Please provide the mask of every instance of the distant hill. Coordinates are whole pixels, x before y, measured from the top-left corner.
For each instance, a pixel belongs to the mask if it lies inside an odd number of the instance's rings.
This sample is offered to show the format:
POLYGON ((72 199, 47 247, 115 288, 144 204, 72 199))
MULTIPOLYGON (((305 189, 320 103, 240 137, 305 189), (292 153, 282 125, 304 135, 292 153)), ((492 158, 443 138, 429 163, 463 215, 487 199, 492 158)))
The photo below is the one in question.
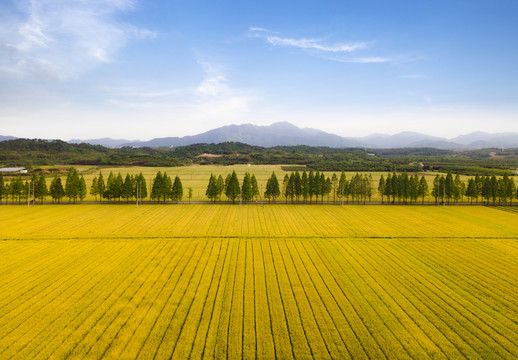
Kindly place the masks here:
POLYGON ((174 147, 202 143, 240 142, 251 145, 264 147, 306 145, 311 146, 323 146, 341 148, 355 147, 380 148, 422 148, 426 147, 451 150, 488 148, 492 147, 503 148, 518 148, 518 133, 491 134, 479 132, 461 136, 453 139, 449 139, 413 132, 402 132, 394 135, 378 134, 355 138, 351 137, 343 137, 312 128, 300 128, 288 122, 279 122, 268 126, 260 126, 249 124, 224 126, 194 136, 156 138, 149 141, 141 141, 125 143, 119 146, 144 147, 174 147))
POLYGON ((16 139, 16 137, 10 136, 6 136, 0 135, 0 142, 3 141, 12 140, 16 139))
MULTIPOLYGON (((518 148, 518 133, 499 133, 491 134, 483 132, 476 132, 449 139, 413 132, 402 132, 394 135, 378 134, 373 134, 363 137, 343 137, 312 128, 300 128, 288 122, 278 122, 268 126, 261 126, 250 124, 224 126, 196 135, 180 137, 167 137, 157 138, 147 141, 134 141, 122 139, 103 138, 82 140, 78 139, 73 139, 67 142, 76 144, 83 143, 111 148, 128 147, 177 147, 198 144, 218 144, 228 142, 235 142, 264 147, 305 145, 310 146, 322 146, 334 148, 360 148, 383 149, 410 148, 431 148, 447 150, 468 150, 490 148, 518 148)), ((0 136, 0 141, 15 139, 9 136, 0 136)))
POLYGON ((83 143, 87 143, 93 145, 101 145, 105 147, 112 148, 119 147, 124 144, 131 142, 131 140, 123 139, 114 139, 106 137, 105 138, 91 139, 84 140, 78 139, 72 139, 67 142, 69 143, 78 144, 83 143))
POLYGON ((149 141, 141 142, 129 142, 121 146, 139 146, 158 147, 162 146, 169 147, 185 146, 191 144, 204 143, 240 142, 246 144, 265 147, 303 145, 316 146, 343 147, 363 147, 361 143, 353 139, 344 138, 337 135, 327 133, 319 130, 299 128, 287 122, 278 122, 268 126, 259 126, 250 124, 238 125, 229 125, 214 129, 201 134, 191 136, 156 138, 149 141))

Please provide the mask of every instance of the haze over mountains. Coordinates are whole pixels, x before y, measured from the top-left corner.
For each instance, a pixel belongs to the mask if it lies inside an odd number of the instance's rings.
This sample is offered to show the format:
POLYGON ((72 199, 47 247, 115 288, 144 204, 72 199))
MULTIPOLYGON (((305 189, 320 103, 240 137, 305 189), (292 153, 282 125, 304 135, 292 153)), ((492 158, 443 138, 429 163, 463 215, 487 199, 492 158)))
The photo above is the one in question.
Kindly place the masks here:
MULTIPOLYGON (((288 146, 299 145, 338 147, 401 148, 428 147, 442 149, 474 149, 495 147, 500 148, 518 148, 518 133, 503 133, 491 134, 483 132, 475 132, 450 139, 431 136, 414 132, 402 132, 394 135, 374 134, 363 137, 344 137, 311 128, 300 128, 288 122, 278 122, 268 126, 260 126, 249 124, 224 126, 196 135, 180 137, 169 137, 157 138, 147 141, 135 141, 120 139, 103 138, 97 139, 71 139, 69 143, 78 143, 82 142, 109 147, 120 147, 124 146, 141 147, 175 147, 201 143, 239 142, 265 147, 284 145, 288 146)), ((0 140, 7 140, 6 137, 0 137, 0 140)))

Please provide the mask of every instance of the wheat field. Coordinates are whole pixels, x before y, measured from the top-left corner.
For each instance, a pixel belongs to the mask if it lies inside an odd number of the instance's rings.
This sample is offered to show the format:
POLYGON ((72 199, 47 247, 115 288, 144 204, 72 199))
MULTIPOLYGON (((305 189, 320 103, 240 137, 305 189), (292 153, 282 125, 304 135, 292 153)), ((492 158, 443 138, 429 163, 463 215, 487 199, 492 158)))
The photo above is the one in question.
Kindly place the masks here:
POLYGON ((67 205, 59 206, 0 206, 0 359, 200 359, 420 359, 433 358, 512 359, 518 356, 518 214, 484 207, 454 207, 258 205, 154 205, 135 207, 120 205, 67 205))

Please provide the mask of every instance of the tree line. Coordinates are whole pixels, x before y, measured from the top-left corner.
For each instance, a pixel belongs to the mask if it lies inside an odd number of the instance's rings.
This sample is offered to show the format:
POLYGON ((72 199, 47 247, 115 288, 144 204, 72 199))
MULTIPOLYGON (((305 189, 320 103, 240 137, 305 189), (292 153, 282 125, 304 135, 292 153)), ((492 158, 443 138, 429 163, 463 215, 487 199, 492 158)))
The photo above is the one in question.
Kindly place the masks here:
MULTIPOLYGON (((490 176, 476 176, 463 182, 458 174, 436 175, 430 192, 426 177, 405 173, 388 173, 385 178, 382 174, 375 190, 372 174, 357 173, 349 178, 343 170, 339 176, 335 173, 326 177, 324 173, 310 171, 295 171, 285 174, 281 184, 274 171, 268 179, 264 190, 260 187, 254 174, 245 173, 241 184, 235 171, 225 176, 211 174, 205 194, 211 202, 227 200, 234 203, 238 200, 248 202, 265 199, 275 202, 280 198, 287 202, 317 202, 365 203, 370 200, 377 190, 382 203, 392 203, 405 204, 420 201, 424 203, 427 196, 431 195, 436 204, 464 202, 464 196, 472 203, 481 200, 487 203, 511 203, 518 194, 514 179, 506 174, 502 177, 490 176)), ((52 179, 49 187, 44 176, 34 174, 31 179, 24 180, 21 175, 4 181, 4 176, 0 172, 0 202, 7 201, 22 203, 30 196, 30 200, 43 202, 49 195, 53 202, 60 203, 65 196, 69 202, 83 201, 87 195, 87 189, 84 177, 74 168, 70 168, 64 182, 58 174, 52 179)), ((90 195, 95 196, 95 200, 113 202, 141 200, 148 197, 148 188, 143 174, 134 175, 126 174, 125 179, 120 172, 116 175, 111 171, 106 182, 101 171, 93 180, 90 189, 90 195)), ((184 194, 183 186, 179 175, 173 179, 165 173, 158 171, 152 182, 149 196, 151 200, 159 202, 173 201, 178 202, 182 201, 184 194)), ((188 200, 192 199, 192 188, 188 188, 188 200)))
POLYGON ((53 178, 49 187, 43 174, 38 177, 35 173, 30 180, 23 180, 21 175, 11 178, 10 182, 4 181, 3 174, 0 173, 0 201, 9 201, 10 197, 12 202, 25 202, 27 198, 34 201, 37 199, 43 202, 47 196, 51 196, 53 202, 60 202, 64 197, 68 197, 69 202, 75 202, 79 199, 81 201, 86 197, 87 193, 86 183, 84 177, 79 175, 75 168, 70 168, 64 184, 58 174, 53 178))

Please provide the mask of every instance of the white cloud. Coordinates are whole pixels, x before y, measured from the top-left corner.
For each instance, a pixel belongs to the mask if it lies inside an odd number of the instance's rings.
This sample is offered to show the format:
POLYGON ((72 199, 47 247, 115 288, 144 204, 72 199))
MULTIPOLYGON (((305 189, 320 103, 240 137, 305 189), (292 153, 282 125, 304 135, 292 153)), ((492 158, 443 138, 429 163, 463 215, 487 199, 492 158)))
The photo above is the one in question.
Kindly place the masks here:
POLYGON ((20 14, 11 13, 3 14, 0 24, 0 71, 18 77, 54 79, 67 79, 77 77, 95 65, 116 61, 116 55, 130 40, 156 37, 155 33, 145 29, 141 29, 119 20, 120 15, 135 8, 134 0, 99 0, 81 1, 59 0, 25 0, 17 3, 20 14))
POLYGON ((408 61, 401 57, 397 58, 378 56, 351 57, 351 54, 361 51, 371 50, 369 42, 339 43, 329 44, 320 39, 308 38, 289 38, 271 35, 269 30, 258 27, 250 27, 249 32, 252 36, 263 39, 268 43, 275 46, 291 47, 299 49, 311 51, 313 55, 329 60, 346 63, 374 64, 389 63, 403 61, 408 61))
POLYGON ((283 38, 275 36, 266 36, 266 39, 270 44, 278 46, 287 46, 299 48, 304 49, 310 49, 333 53, 338 52, 344 52, 349 53, 366 47, 366 43, 360 43, 348 44, 342 43, 327 45, 322 43, 322 41, 317 39, 309 39, 303 38, 299 39, 283 38))
POLYGON ((367 43, 345 43, 325 44, 321 39, 303 38, 296 39, 292 38, 286 38, 270 35, 266 35, 271 32, 265 28, 257 27, 249 27, 249 31, 254 35, 258 37, 263 38, 272 45, 277 46, 293 47, 303 49, 314 50, 333 53, 349 53, 357 50, 367 48, 367 43))

